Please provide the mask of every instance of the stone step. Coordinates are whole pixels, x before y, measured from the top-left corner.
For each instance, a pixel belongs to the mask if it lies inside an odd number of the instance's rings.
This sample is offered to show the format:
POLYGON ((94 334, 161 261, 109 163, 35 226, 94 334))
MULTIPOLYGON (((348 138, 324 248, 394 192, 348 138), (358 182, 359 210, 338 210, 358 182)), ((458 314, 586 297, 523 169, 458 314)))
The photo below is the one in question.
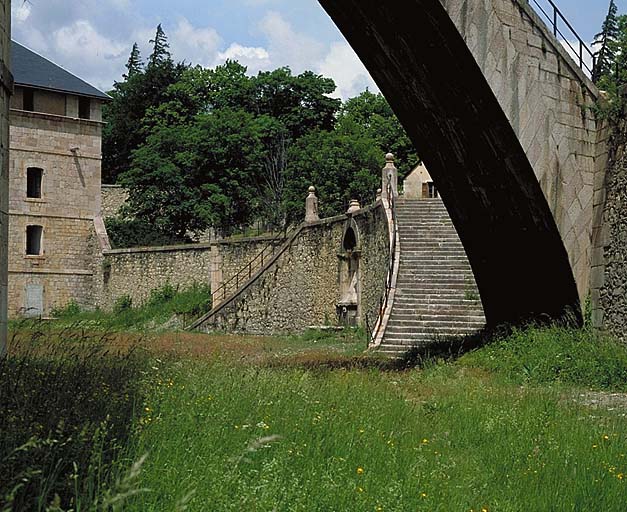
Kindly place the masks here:
POLYGON ((442 323, 449 325, 460 323, 465 323, 472 324, 476 323, 485 324, 485 317, 481 314, 472 315, 462 311, 458 314, 435 314, 431 313, 411 314, 407 314, 393 311, 390 317, 390 324, 397 325, 423 324, 442 323))
POLYGON ((407 287, 401 287, 397 285, 396 292, 396 298, 402 302, 404 300, 418 301, 422 299, 429 298, 434 302, 441 298, 453 298, 469 300, 475 300, 474 295, 479 293, 474 289, 463 287, 441 287, 437 289, 433 289, 433 287, 423 287, 419 288, 407 287), (473 297, 466 297, 469 293, 473 293, 473 297))
POLYGON ((411 265, 412 263, 423 268, 425 267, 420 263, 425 261, 431 263, 440 261, 449 263, 451 262, 458 264, 461 262, 462 258, 466 260, 466 264, 469 265, 464 254, 458 252, 452 253, 448 253, 422 252, 416 252, 404 254, 401 248, 401 255, 400 262, 406 262, 411 265), (439 254, 440 260, 436 259, 439 254), (458 261, 455 261, 456 257, 458 261))
POLYGON ((455 278, 475 283, 474 276, 470 268, 458 268, 454 269, 448 268, 428 268, 420 264, 415 264, 405 261, 406 262, 401 261, 403 268, 403 278, 407 277, 410 281, 420 281, 422 280, 455 278))
POLYGON ((457 304, 451 302, 442 304, 414 304, 405 302, 400 304, 394 303, 393 313, 397 313, 401 315, 419 315, 426 314, 431 315, 435 314, 454 315, 483 315, 483 309, 480 304, 468 301, 458 301, 461 303, 457 304))
POLYGON ((436 293, 442 290, 449 291, 457 291, 461 290, 463 293, 472 291, 477 293, 473 282, 461 280, 453 281, 408 281, 399 279, 396 288, 401 294, 415 292, 431 291, 436 293))
POLYGON ((441 323, 435 322, 430 323, 426 322, 416 321, 411 322, 407 321, 397 321, 395 322, 389 321, 386 331, 386 335, 401 334, 431 334, 436 333, 447 334, 466 333, 481 327, 486 322, 467 322, 463 321, 441 323))
POLYGON ((407 298, 399 297, 398 304, 395 299, 393 311, 414 311, 418 309, 425 311, 454 309, 459 308, 465 311, 483 311, 482 306, 480 301, 476 301, 455 297, 440 297, 436 300, 431 300, 427 297, 417 300, 407 298))
POLYGON ((433 252, 439 251, 441 249, 454 249, 463 251, 466 255, 464 245, 457 239, 450 239, 432 238, 419 240, 405 239, 400 238, 396 240, 400 242, 401 249, 411 251, 430 250, 433 252))

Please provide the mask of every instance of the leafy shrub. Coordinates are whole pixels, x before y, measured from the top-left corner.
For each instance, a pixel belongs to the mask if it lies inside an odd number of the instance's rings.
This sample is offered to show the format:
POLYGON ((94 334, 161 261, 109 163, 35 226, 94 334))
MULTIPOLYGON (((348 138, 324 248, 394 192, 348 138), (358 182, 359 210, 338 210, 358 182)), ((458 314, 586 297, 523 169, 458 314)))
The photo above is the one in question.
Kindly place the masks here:
POLYGON ((172 300, 176 295, 177 291, 170 283, 166 283, 163 287, 156 289, 152 290, 150 298, 148 302, 149 305, 163 305, 172 300))
POLYGON ((81 308, 79 304, 72 298, 65 306, 61 308, 54 308, 51 313, 53 317, 62 317, 60 318, 76 316, 81 313, 81 308))
POLYGON ((157 246, 172 245, 189 242, 189 239, 182 239, 169 233, 165 233, 156 229, 151 223, 137 219, 127 219, 114 217, 106 219, 105 223, 112 247, 117 248, 126 248, 148 246, 157 246))
POLYGON ((113 310, 114 314, 119 314, 132 308, 132 298, 128 295, 122 295, 116 299, 114 305, 113 310))

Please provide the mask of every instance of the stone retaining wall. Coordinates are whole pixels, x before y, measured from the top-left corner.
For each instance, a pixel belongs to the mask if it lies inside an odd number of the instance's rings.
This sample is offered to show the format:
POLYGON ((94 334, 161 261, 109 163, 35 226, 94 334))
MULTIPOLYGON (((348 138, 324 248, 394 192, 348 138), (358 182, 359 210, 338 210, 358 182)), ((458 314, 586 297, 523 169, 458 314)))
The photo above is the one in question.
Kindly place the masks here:
POLYGON ((102 217, 105 219, 118 216, 121 208, 126 202, 128 198, 128 192, 119 185, 111 185, 103 184, 101 187, 101 199, 102 217))
POLYGON ((170 283, 174 287, 187 288, 196 283, 210 284, 214 290, 225 280, 229 279, 259 253, 271 241, 270 237, 258 237, 232 241, 222 241, 209 244, 199 244, 110 250, 104 252, 102 264, 102 288, 98 302, 99 306, 104 309, 111 309, 119 297, 127 295, 131 297, 135 306, 146 302, 152 291, 170 283))
MULTIPOLYGON (((337 325, 336 303, 340 300, 340 258, 343 254, 342 243, 344 232, 351 219, 348 214, 308 224, 300 230, 291 244, 279 258, 249 286, 200 327, 204 331, 220 330, 261 334, 296 332, 301 331, 312 325, 337 325)), ((366 208, 354 213, 352 217, 358 229, 359 245, 361 251, 359 292, 361 296, 361 310, 362 324, 367 317, 371 328, 378 314, 379 301, 384 292, 389 259, 389 240, 385 212, 380 202, 373 207, 366 208)))
POLYGON ((593 290, 592 302, 593 306, 593 323, 595 327, 604 329, 623 341, 627 341, 627 123, 623 122, 614 135, 613 152, 606 176, 603 198, 603 210, 602 227, 598 238, 601 260, 598 267, 593 268, 594 283, 597 289, 593 290))

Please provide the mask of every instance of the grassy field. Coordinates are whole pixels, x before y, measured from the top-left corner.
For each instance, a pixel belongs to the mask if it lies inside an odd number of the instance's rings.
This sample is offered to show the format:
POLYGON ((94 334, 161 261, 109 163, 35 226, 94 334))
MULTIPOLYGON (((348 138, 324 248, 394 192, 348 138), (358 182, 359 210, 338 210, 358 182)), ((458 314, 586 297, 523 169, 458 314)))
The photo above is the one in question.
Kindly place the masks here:
MULTIPOLYGON (((283 511, 563 511, 594 510, 624 512, 627 501, 627 394, 627 349, 613 342, 600 340, 587 331, 556 328, 517 332, 456 360, 425 362, 421 368, 401 368, 383 360, 362 355, 363 339, 355 333, 328 334, 313 331, 302 337, 264 338, 165 333, 143 337, 142 372, 127 379, 135 400, 132 412, 115 420, 128 427, 118 441, 110 473, 88 499, 65 498, 55 510, 202 511, 210 510, 283 511)), ((116 334, 107 342, 126 358, 129 347, 139 343, 137 335, 116 334)), ((89 446, 99 454, 103 444, 89 446)))

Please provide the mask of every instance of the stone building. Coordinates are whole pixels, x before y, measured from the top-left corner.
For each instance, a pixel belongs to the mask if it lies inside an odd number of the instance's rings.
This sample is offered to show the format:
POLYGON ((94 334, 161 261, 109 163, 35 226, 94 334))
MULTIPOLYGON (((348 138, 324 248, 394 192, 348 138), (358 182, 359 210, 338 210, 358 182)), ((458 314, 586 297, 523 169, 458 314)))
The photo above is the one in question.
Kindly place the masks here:
POLYGON ((92 307, 95 303, 96 276, 100 272, 102 250, 109 246, 100 213, 102 104, 110 98, 94 87, 20 44, 13 42, 11 50, 15 88, 10 107, 9 236, 9 271, 8 294, 9 315, 47 316, 55 307, 62 307, 72 300, 84 307, 92 307))
POLYGON ((419 163, 404 180, 404 197, 414 199, 423 198, 435 198, 439 197, 437 189, 424 163, 419 163))

